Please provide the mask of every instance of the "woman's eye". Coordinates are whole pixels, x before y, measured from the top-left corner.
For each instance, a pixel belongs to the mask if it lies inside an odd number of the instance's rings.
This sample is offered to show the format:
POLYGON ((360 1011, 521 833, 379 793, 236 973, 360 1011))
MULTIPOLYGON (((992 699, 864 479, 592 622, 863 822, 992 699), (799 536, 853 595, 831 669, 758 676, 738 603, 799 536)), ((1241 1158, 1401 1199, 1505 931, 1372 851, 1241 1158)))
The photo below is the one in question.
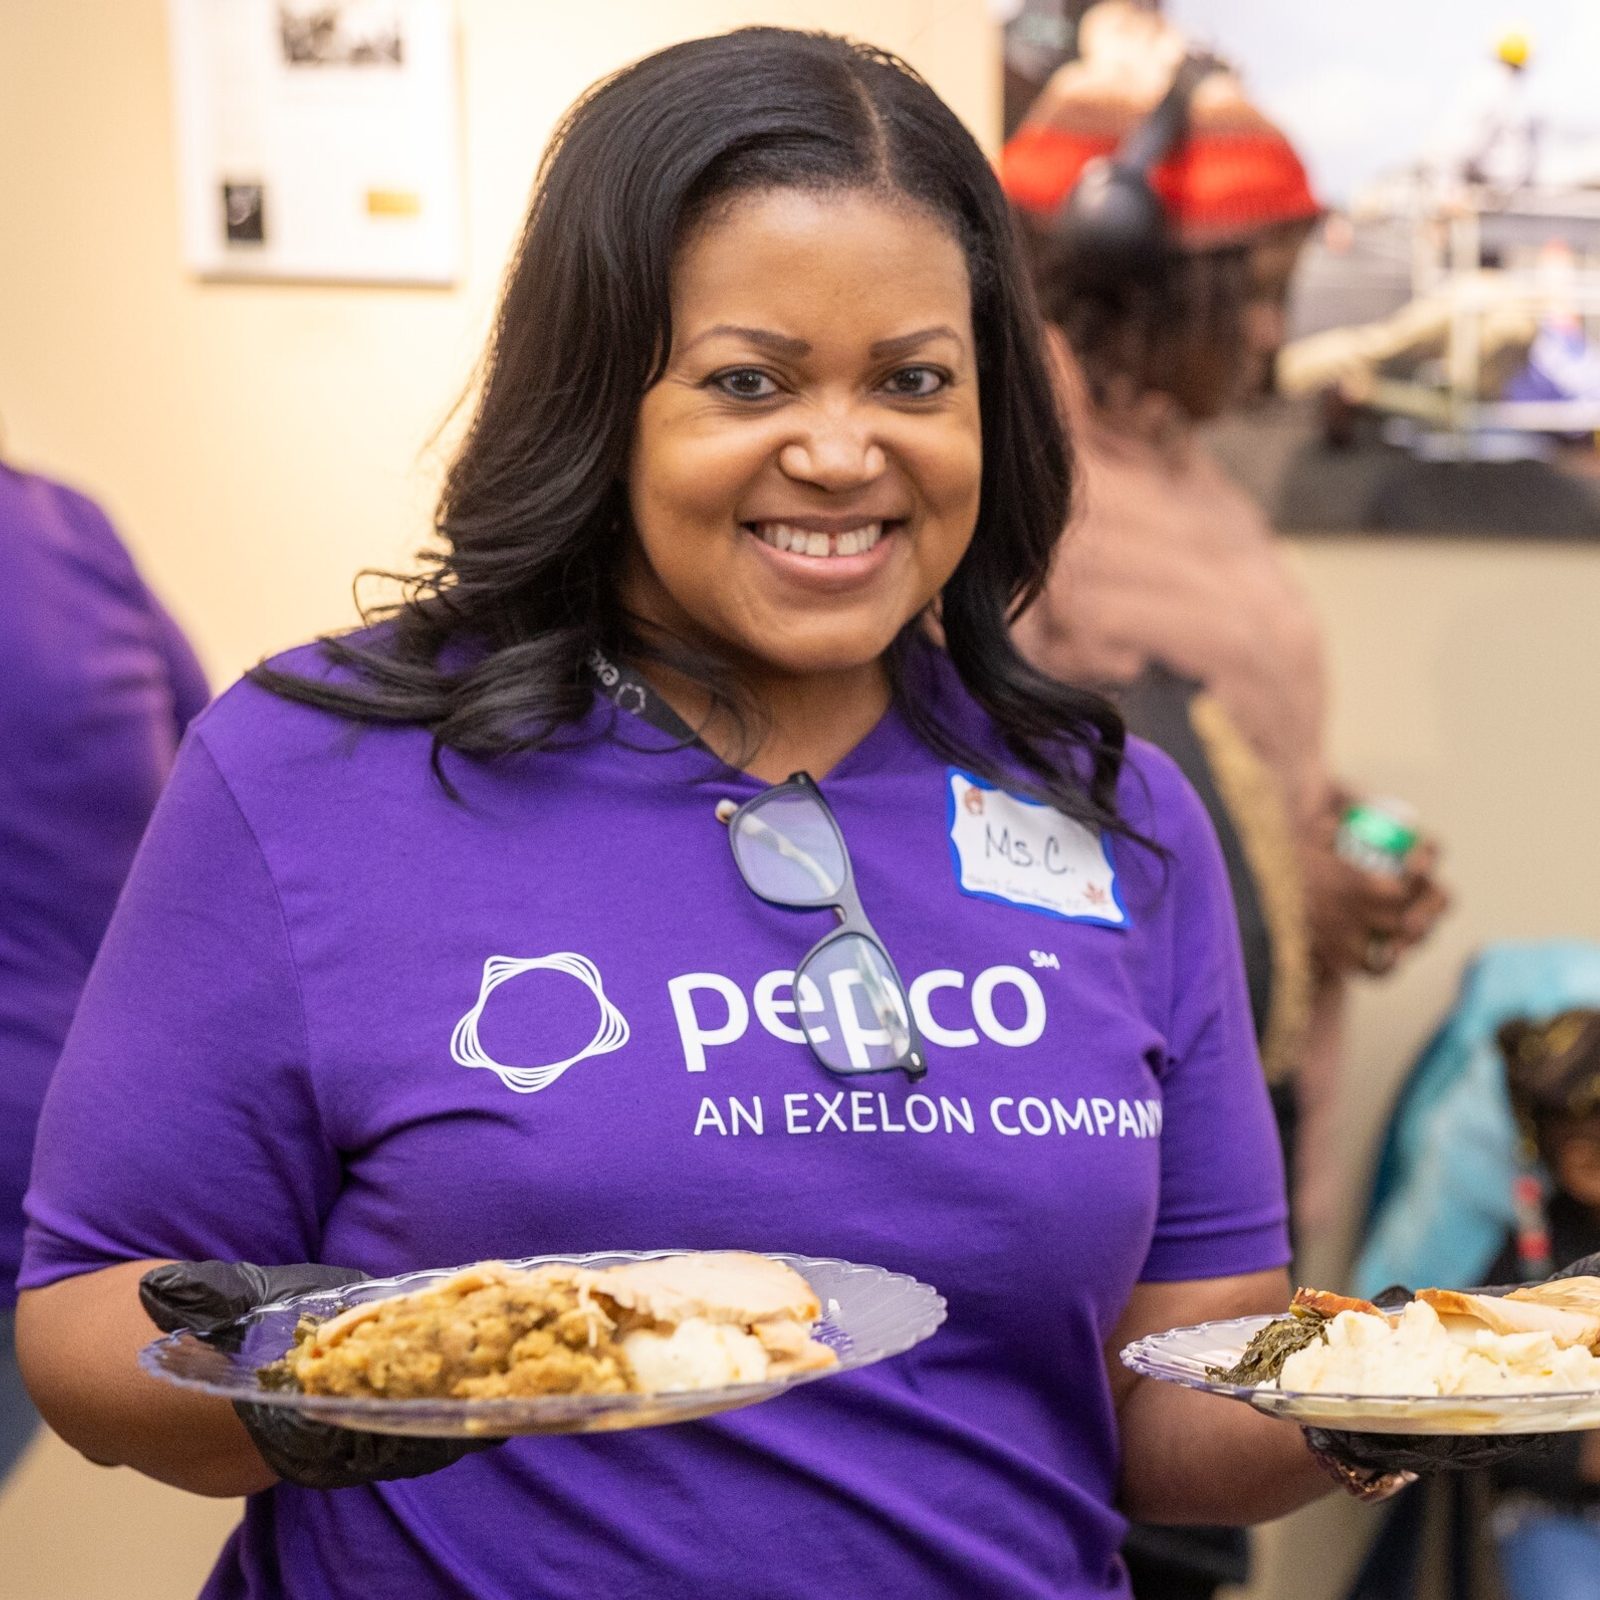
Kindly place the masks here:
POLYGON ((945 374, 938 369, 925 366, 912 366, 900 370, 891 375, 885 387, 898 397, 922 398, 932 396, 945 386, 948 380, 945 374))
POLYGON ((778 386, 769 375, 757 369, 732 369, 715 375, 710 381, 720 391, 734 398, 746 400, 759 400, 769 398, 778 393, 778 386))

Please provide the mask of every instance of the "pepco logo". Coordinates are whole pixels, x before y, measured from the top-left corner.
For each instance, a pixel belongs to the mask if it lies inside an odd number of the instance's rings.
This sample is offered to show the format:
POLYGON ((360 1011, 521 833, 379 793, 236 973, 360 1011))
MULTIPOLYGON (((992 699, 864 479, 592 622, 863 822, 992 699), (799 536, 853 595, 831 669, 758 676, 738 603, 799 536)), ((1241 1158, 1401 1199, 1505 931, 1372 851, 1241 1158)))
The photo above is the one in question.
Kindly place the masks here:
MULTIPOLYGON (((683 974, 669 980, 668 989, 688 1072, 707 1071, 707 1049, 736 1043, 747 1034, 753 1018, 774 1039, 804 1045, 806 1035, 797 1024, 799 1011, 830 1017, 852 1062, 865 1069, 868 1044, 881 1044, 886 1037, 857 1005, 855 974, 835 972, 827 999, 811 979, 803 978, 797 991, 794 971, 774 970, 759 977, 749 998, 728 976, 710 971, 683 974)), ((942 1048, 961 1049, 979 1045, 980 1037, 1007 1048, 1022 1048, 1036 1043, 1046 1030, 1047 1012, 1043 990, 1030 972, 1012 965, 995 965, 977 973, 969 989, 966 975, 954 969, 933 969, 912 980, 908 993, 912 1014, 925 1041, 942 1048), (996 999, 1006 993, 1010 1020, 1002 1016, 996 999)), ((820 1028, 814 1030, 821 1041, 829 1036, 820 1028)))
MULTIPOLYGON (((485 961, 477 1001, 455 1026, 449 1049, 460 1066, 492 1070, 506 1087, 524 1095, 547 1088, 580 1061, 617 1051, 630 1039, 629 1023, 606 996, 599 971, 590 959, 570 951, 523 960, 496 954, 485 961), (506 1063, 495 1059, 480 1040, 479 1027, 496 991, 507 982, 534 971, 562 973, 585 986, 599 1007, 599 1020, 589 1044, 569 1057, 544 1064, 506 1063)), ((812 1025, 820 1042, 835 1028, 852 1061, 867 1066, 867 1046, 884 1041, 877 1020, 864 1013, 858 999, 859 978, 848 970, 832 974, 827 997, 811 979, 782 968, 761 974, 749 995, 729 976, 710 971, 684 973, 667 980, 667 996, 682 1048, 684 1067, 693 1074, 708 1070, 708 1051, 743 1040, 754 1021, 771 1039, 802 1046, 806 1036, 799 1025, 800 1013, 827 1017, 827 1027, 812 1025)), ((1047 1022, 1046 998, 1036 978, 1023 968, 1006 964, 987 967, 971 978, 956 969, 935 969, 920 974, 907 986, 911 1012, 925 1040, 946 1050, 972 1048, 984 1040, 1013 1050, 1030 1046, 1043 1036, 1047 1022)), ((1058 967, 1055 957, 1034 951, 1035 965, 1058 967)))
POLYGON ((463 1067, 488 1069, 495 1072, 505 1086, 519 1093, 534 1093, 552 1084, 579 1061, 613 1052, 626 1043, 630 1035, 629 1023, 605 995, 601 977, 595 965, 584 956, 569 951, 531 959, 492 956, 485 961, 478 999, 472 1008, 457 1024, 451 1038, 451 1057, 463 1067), (512 1065, 496 1061, 482 1046, 478 1031, 481 1018, 496 989, 522 974, 535 970, 565 973, 588 988, 599 1006, 600 1018, 594 1035, 587 1046, 563 1060, 541 1065, 512 1065))

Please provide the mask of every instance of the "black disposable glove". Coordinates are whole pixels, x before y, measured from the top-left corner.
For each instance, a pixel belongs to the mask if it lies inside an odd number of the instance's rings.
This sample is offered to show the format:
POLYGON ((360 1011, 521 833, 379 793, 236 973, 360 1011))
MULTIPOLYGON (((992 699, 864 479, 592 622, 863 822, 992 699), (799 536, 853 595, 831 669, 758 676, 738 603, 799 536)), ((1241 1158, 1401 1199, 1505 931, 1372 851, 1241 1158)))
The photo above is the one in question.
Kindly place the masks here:
MULTIPOLYGON (((1420 1475, 1444 1471, 1467 1471, 1492 1466, 1523 1453, 1549 1449, 1557 1436, 1548 1434, 1420 1435, 1334 1431, 1308 1427, 1304 1431, 1311 1449, 1347 1466, 1372 1472, 1411 1472, 1420 1475)), ((1387 1312, 1396 1310, 1415 1297, 1410 1290, 1397 1285, 1374 1296, 1374 1303, 1387 1312)), ((1600 1263, 1599 1255, 1574 1264, 1554 1277, 1574 1276, 1586 1269, 1586 1263, 1600 1263)), ((1477 1292, 1492 1293, 1505 1291, 1490 1289, 1477 1292)))
MULTIPOLYGON (((498 1439, 462 1440, 371 1433, 320 1423, 288 1407, 236 1403, 234 1407, 268 1466, 283 1480, 308 1488, 337 1489, 384 1480, 422 1476, 453 1464, 463 1456, 502 1442, 498 1439)), ((307 1263, 265 1268, 248 1263, 210 1261, 168 1264, 144 1275, 140 1282, 140 1303, 163 1332, 190 1330, 227 1349, 230 1343, 230 1325, 260 1305, 294 1295, 335 1288, 364 1280, 365 1274, 349 1269, 307 1263)))
POLYGON ((1559 1435, 1540 1434, 1450 1435, 1418 1435, 1333 1431, 1307 1427, 1305 1434, 1310 1448, 1345 1465, 1363 1470, 1385 1473, 1406 1471, 1422 1475, 1445 1471, 1468 1471, 1500 1464, 1512 1456, 1548 1449, 1559 1435))
POLYGON ((1600 1276, 1600 1253, 1595 1253, 1575 1260, 1560 1270, 1552 1274, 1550 1279, 1544 1281, 1552 1281, 1581 1276, 1600 1276))

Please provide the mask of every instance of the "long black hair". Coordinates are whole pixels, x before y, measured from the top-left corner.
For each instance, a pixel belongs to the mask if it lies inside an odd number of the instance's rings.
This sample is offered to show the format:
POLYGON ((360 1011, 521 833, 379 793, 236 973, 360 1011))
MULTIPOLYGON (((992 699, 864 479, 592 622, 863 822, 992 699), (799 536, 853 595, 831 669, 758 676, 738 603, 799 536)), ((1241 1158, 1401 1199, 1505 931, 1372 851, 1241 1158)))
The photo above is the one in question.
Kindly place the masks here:
MULTIPOLYGON (((873 190, 910 200, 941 220, 962 244, 970 272, 983 444, 980 508, 973 542, 938 599, 937 614, 951 662, 1025 771, 1021 787, 1080 820, 1122 831, 1114 798, 1125 738, 1120 717, 1104 699, 1050 680, 1026 664, 1011 643, 1009 620, 1038 595, 1068 516, 1071 474, 1031 286, 1007 206, 986 158, 959 120, 915 72, 890 54, 833 36, 758 27, 668 47, 591 88, 562 121, 542 162, 530 215, 506 284, 473 422, 446 479, 435 524, 442 543, 376 633, 322 640, 323 652, 346 671, 312 678, 259 666, 252 676, 278 693, 364 721, 422 725, 433 733, 436 769, 442 748, 482 757, 550 745, 592 708, 591 652, 623 660, 670 659, 727 707, 736 696, 718 664, 650 634, 620 603, 618 578, 629 530, 625 475, 640 397, 660 377, 670 353, 670 273, 676 247, 708 209, 741 192, 782 187, 873 190)), ((917 686, 916 657, 925 624, 914 619, 891 648, 886 666, 899 710, 935 752, 1015 789, 1018 777, 955 737, 917 686)))

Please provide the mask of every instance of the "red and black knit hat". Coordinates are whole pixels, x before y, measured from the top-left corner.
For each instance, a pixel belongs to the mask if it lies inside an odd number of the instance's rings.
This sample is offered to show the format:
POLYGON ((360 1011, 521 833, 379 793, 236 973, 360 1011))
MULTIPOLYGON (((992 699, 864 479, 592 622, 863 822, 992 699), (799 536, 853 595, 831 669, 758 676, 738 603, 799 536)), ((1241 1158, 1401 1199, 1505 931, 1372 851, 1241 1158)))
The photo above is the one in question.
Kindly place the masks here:
MULTIPOLYGON (((1126 0, 1106 0, 1085 14, 1079 29, 1080 58, 1057 70, 1000 156, 1000 179, 1009 198, 1021 212, 1041 218, 1054 216, 1092 159, 1108 156, 1164 95, 1188 48, 1182 36, 1162 17, 1126 0)), ((1312 221, 1320 212, 1303 166, 1284 134, 1247 100, 1235 74, 1217 70, 1201 80, 1191 100, 1188 137, 1150 176, 1180 247, 1195 250, 1223 247, 1280 225, 1312 221)))

